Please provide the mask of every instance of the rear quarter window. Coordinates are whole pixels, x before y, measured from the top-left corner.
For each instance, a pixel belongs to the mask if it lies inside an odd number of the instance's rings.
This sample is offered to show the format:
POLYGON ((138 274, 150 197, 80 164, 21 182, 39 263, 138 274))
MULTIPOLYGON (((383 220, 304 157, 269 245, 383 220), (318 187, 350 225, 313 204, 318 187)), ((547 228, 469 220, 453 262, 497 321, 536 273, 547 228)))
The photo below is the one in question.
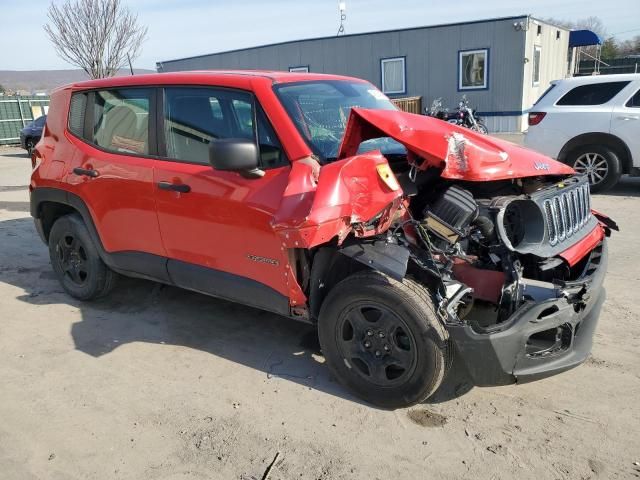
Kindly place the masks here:
POLYGON ((85 117, 87 98, 87 94, 82 92, 75 93, 71 96, 68 124, 68 128, 70 132, 79 137, 83 137, 85 117))
POLYGON ((635 108, 640 108, 640 90, 638 90, 628 101, 626 104, 626 107, 635 108))
POLYGON ((630 83, 627 81, 620 81, 616 82, 612 82, 588 84, 575 87, 558 100, 556 105, 567 106, 580 106, 601 105, 608 102, 620 92, 624 88, 630 83))

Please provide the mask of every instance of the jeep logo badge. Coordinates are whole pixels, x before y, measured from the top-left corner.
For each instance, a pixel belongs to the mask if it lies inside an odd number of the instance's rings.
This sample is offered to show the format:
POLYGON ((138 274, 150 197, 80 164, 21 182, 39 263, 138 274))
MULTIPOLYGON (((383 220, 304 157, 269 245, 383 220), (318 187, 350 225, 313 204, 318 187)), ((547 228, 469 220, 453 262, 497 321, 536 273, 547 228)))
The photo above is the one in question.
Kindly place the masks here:
POLYGON ((543 170, 548 171, 550 168, 549 164, 540 162, 535 162, 534 165, 534 169, 539 170, 543 170))

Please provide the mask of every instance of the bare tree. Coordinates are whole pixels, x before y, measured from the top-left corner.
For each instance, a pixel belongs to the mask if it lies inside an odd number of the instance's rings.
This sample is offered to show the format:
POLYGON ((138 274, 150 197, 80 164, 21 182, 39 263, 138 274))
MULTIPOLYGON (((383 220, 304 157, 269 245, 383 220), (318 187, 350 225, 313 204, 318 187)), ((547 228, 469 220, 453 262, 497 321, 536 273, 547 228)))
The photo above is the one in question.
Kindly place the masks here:
POLYGON ((142 43, 147 35, 147 28, 139 25, 137 15, 133 13, 118 0, 66 0, 58 5, 52 2, 48 10, 49 23, 43 27, 55 48, 58 55, 65 61, 81 68, 92 78, 101 78, 114 76, 119 69, 127 64, 127 53, 132 60, 139 56, 142 43))

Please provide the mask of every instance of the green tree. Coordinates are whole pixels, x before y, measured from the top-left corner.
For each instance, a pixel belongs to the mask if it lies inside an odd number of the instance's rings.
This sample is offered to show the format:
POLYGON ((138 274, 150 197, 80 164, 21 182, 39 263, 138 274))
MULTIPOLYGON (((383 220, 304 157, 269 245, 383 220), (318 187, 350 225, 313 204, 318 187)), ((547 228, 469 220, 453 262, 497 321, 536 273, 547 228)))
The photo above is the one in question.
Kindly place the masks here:
POLYGON ((619 49, 618 45, 616 41, 613 37, 609 37, 603 42, 601 52, 601 57, 604 61, 608 60, 613 59, 619 56, 619 49))

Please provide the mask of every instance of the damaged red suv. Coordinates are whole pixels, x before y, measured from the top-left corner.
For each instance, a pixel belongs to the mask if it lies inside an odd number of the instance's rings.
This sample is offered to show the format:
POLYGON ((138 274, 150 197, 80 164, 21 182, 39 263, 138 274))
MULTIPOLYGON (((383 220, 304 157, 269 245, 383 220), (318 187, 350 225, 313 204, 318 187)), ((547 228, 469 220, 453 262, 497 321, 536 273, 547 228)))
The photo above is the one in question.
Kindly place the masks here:
POLYGON ((271 72, 228 71, 159 74, 90 81, 63 87, 53 93, 44 135, 35 150, 31 186, 31 211, 39 233, 49 248, 52 266, 66 292, 83 301, 107 294, 120 274, 150 279, 252 306, 316 325, 323 353, 331 372, 358 396, 374 404, 392 409, 424 401, 438 389, 454 357, 464 363, 475 385, 497 385, 531 381, 573 368, 587 358, 605 294, 602 286, 607 264, 606 238, 616 226, 610 219, 592 210, 588 182, 569 167, 534 152, 432 118, 401 112, 377 89, 367 81, 339 76, 271 72))

